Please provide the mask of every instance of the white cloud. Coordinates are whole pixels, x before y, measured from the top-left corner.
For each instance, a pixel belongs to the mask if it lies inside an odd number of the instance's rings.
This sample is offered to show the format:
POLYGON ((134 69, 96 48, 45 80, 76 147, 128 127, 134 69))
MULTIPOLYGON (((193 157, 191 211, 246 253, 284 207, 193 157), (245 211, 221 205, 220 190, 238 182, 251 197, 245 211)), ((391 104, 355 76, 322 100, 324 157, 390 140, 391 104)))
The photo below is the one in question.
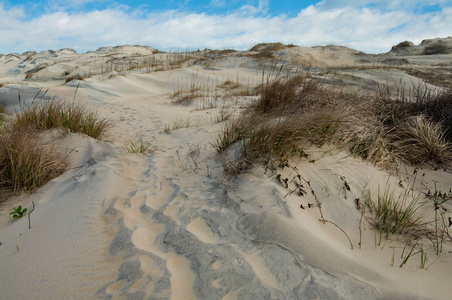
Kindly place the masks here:
MULTIPOLYGON (((17 52, 36 50, 58 49, 68 47, 81 52, 93 50, 106 45, 137 44, 147 45, 161 49, 177 47, 184 48, 228 48, 233 47, 243 49, 250 48, 254 43, 278 41, 307 46, 329 44, 339 44, 349 46, 359 50, 375 53, 388 51, 393 45, 405 40, 410 40, 418 44, 422 39, 451 36, 452 31, 448 25, 452 24, 452 8, 444 8, 442 12, 422 15, 414 15, 408 11, 400 10, 383 11, 376 8, 339 7, 326 9, 318 6, 311 6, 303 10, 295 17, 279 16, 272 17, 259 13, 255 14, 245 13, 241 10, 225 15, 215 15, 188 13, 173 10, 169 11, 149 13, 139 13, 118 7, 102 10, 76 13, 60 12, 49 13, 33 19, 24 18, 23 10, 16 8, 5 9, 0 4, 0 53, 17 52)), ((261 1, 256 9, 265 10, 268 6, 268 1, 261 1)))
POLYGON ((256 6, 250 4, 246 4, 240 7, 239 10, 240 11, 245 14, 252 15, 261 14, 265 14, 268 12, 269 6, 269 0, 259 0, 256 6))
POLYGON ((210 5, 214 7, 225 7, 226 3, 226 1, 224 0, 211 0, 210 5))
POLYGON ((109 1, 107 0, 73 0, 69 1, 65 0, 47 0, 46 5, 46 9, 49 11, 55 11, 71 9, 78 9, 83 7, 88 4, 101 3, 105 3, 109 1))
POLYGON ((442 6, 451 0, 438 0, 434 1, 418 0, 324 0, 317 4, 321 8, 327 9, 341 7, 349 6, 356 7, 361 7, 371 5, 376 8, 393 10, 394 9, 400 9, 411 10, 417 7, 421 7, 433 5, 437 4, 442 6))

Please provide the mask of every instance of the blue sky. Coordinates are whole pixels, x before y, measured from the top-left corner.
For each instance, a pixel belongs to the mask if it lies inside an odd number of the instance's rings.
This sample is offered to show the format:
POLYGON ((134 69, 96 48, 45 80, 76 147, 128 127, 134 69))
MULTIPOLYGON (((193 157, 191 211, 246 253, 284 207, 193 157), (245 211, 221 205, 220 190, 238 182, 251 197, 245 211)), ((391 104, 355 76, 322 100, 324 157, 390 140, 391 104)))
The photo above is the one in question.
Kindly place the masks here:
POLYGON ((79 52, 85 52, 109 45, 135 44, 151 46, 161 50, 176 48, 184 49, 225 48, 247 49, 260 42, 276 42, 291 43, 303 46, 334 44, 344 45, 370 53, 379 53, 389 51, 392 45, 408 40, 418 44, 422 39, 452 36, 452 0, 431 1, 427 0, 324 0, 320 1, 258 0, 211 0, 199 1, 191 0, 119 1, 97 0, 30 0, 0 1, 0 53, 39 51, 51 49, 71 48, 79 52))

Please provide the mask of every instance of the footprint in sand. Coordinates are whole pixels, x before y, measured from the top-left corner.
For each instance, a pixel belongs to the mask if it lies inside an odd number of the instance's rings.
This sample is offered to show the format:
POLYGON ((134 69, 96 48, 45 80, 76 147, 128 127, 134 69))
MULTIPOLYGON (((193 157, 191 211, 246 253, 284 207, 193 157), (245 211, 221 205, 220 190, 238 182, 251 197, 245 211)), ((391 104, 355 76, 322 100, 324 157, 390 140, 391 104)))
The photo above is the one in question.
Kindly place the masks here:
POLYGON ((199 217, 192 221, 187 225, 186 229, 197 237, 201 242, 209 244, 217 244, 218 242, 218 238, 216 234, 215 234, 204 220, 203 218, 199 217))

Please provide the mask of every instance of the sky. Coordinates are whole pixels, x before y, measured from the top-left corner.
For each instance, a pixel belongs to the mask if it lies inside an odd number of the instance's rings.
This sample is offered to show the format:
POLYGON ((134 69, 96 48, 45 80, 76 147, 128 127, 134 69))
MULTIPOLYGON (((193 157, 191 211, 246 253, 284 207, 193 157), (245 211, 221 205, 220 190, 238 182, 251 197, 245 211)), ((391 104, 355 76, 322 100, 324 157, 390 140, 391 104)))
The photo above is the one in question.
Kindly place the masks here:
POLYGON ((131 45, 149 46, 164 51, 173 49, 190 50, 209 48, 247 50, 257 43, 270 42, 279 42, 304 46, 328 45, 333 44, 347 46, 368 53, 381 53, 389 51, 393 45, 408 40, 418 45, 424 39, 452 36, 452 0, 431 1, 427 0, 301 0, 294 1, 286 0, 157 0, 153 1, 69 0, 14 0, 0 1, 0 53, 22 53, 26 51, 40 51, 70 48, 82 53, 104 46, 131 45))

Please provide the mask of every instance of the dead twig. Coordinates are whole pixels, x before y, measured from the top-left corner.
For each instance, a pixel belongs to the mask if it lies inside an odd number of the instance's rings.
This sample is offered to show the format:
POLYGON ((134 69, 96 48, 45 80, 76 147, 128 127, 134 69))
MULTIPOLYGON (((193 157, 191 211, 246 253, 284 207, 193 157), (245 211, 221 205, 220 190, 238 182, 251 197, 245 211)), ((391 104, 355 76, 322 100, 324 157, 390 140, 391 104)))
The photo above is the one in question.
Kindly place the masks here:
POLYGON ((35 207, 34 201, 32 201, 33 207, 28 214, 29 229, 31 229, 31 225, 30 214, 34 211, 35 207))

